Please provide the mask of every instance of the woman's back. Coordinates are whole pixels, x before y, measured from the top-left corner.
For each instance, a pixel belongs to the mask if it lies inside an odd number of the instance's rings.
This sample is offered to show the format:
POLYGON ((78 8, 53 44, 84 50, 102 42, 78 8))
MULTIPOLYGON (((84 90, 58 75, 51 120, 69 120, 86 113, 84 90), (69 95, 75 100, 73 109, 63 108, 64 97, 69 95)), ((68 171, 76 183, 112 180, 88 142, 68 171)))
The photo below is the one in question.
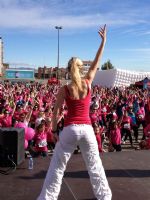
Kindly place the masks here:
POLYGON ((89 88, 88 81, 88 80, 83 79, 81 82, 81 86, 82 90, 81 90, 72 82, 68 85, 67 86, 68 91, 69 95, 72 99, 77 99, 75 100, 83 99, 87 96, 89 88))
POLYGON ((75 86, 71 83, 70 85, 66 86, 65 87, 65 98, 66 104, 68 108, 68 113, 65 119, 65 126, 69 125, 70 124, 91 124, 91 123, 89 115, 90 100, 91 100, 90 90, 88 84, 89 83, 85 80, 83 80, 82 83, 83 89, 82 91, 80 90, 75 86))

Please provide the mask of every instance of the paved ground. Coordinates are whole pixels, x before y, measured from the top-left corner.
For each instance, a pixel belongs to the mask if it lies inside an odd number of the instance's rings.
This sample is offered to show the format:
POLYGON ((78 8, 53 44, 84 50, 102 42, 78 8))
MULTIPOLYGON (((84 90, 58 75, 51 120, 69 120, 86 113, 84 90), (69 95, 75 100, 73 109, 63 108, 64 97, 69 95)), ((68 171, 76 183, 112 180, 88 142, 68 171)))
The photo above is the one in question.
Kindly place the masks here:
MULTIPOLYGON (((126 151, 119 153, 107 153, 101 154, 102 161, 110 187, 112 191, 113 196, 112 200, 149 200, 150 194, 150 167, 149 151, 126 151)), ((20 165, 16 167, 18 168, 7 176, 0 173, 0 199, 7 200, 36 200, 41 190, 46 173, 50 162, 51 156, 45 157, 45 158, 41 157, 34 158, 34 169, 29 171, 28 166, 28 158, 20 165)), ((60 194, 58 200, 96 200, 94 197, 86 167, 81 154, 76 154, 78 155, 73 155, 68 164, 65 174, 60 194)))

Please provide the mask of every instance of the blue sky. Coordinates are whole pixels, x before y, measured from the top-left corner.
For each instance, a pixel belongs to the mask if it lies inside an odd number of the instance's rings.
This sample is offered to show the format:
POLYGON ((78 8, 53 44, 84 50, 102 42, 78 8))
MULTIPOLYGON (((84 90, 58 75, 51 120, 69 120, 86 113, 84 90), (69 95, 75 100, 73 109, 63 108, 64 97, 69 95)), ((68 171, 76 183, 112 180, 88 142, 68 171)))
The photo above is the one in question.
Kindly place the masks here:
POLYGON ((62 26, 63 28, 60 32, 60 65, 65 67, 70 57, 77 56, 84 60, 92 60, 94 57, 101 40, 97 32, 100 26, 107 24, 108 33, 107 34, 107 41, 101 64, 110 59, 112 63, 116 68, 138 70, 150 71, 150 0, 100 0, 0 0, 0 36, 2 36, 4 44, 4 61, 10 63, 26 63, 37 66, 36 67, 45 65, 52 66, 57 66, 57 31, 54 26, 62 26))

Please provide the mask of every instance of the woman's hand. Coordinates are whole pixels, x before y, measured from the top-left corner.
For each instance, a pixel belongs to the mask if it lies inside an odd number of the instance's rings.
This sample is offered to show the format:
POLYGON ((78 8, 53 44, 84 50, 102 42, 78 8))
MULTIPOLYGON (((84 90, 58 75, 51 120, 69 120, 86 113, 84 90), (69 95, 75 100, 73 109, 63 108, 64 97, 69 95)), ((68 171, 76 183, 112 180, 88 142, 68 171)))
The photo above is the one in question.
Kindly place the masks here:
POLYGON ((100 29, 98 32, 101 37, 103 41, 106 41, 106 23, 103 28, 101 26, 100 29))
POLYGON ((100 61, 102 56, 106 40, 106 23, 102 29, 102 26, 98 32, 100 36, 102 39, 101 43, 98 49, 95 57, 86 75, 87 80, 88 78, 89 84, 90 85, 91 85, 97 71, 99 64, 100 61))

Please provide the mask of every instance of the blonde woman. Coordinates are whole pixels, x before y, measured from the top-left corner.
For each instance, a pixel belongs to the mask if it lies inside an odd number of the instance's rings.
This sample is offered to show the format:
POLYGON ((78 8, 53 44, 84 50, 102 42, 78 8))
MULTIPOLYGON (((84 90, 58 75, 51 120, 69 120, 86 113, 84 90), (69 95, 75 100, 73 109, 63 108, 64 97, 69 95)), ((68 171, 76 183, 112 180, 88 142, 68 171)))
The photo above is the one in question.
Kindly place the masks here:
POLYGON ((83 66, 83 62, 78 58, 73 57, 69 60, 68 65, 68 70, 70 74, 71 78, 71 83, 67 85, 60 88, 54 108, 52 122, 52 130, 55 135, 57 131, 57 120, 63 103, 66 102, 68 109, 68 113, 65 119, 65 123, 64 128, 60 135, 54 151, 54 155, 53 155, 41 193, 37 200, 57 200, 60 191, 62 180, 67 163, 77 146, 79 146, 87 167, 93 189, 95 195, 98 200, 110 200, 112 195, 105 174, 99 154, 97 142, 94 133, 91 123, 89 115, 89 110, 91 97, 90 95, 91 89, 91 85, 94 78, 102 55, 106 40, 106 25, 102 28, 100 28, 99 32, 98 32, 102 40, 94 60, 85 77, 81 79, 81 73, 83 66))

